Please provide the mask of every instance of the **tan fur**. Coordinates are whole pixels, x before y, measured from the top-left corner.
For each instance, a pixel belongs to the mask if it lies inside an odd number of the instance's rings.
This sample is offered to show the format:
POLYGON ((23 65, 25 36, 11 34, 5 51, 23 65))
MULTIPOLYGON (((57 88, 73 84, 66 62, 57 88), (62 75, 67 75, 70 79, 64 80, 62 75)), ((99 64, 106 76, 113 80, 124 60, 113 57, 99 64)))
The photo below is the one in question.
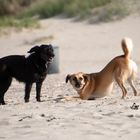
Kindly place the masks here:
POLYGON ((71 84, 80 96, 80 98, 85 100, 90 99, 96 98, 103 97, 111 93, 113 86, 114 80, 117 82, 122 91, 122 98, 125 98, 127 91, 124 85, 124 84, 127 80, 128 82, 132 88, 133 91, 135 96, 137 95, 137 92, 134 86, 133 80, 135 79, 137 71, 137 67, 136 63, 132 60, 131 61, 130 55, 133 47, 132 40, 128 38, 124 38, 122 41, 122 47, 124 54, 125 55, 118 56, 113 59, 106 65, 104 69, 97 73, 86 74, 81 72, 75 74, 67 75, 66 80, 66 82, 70 81, 71 84))

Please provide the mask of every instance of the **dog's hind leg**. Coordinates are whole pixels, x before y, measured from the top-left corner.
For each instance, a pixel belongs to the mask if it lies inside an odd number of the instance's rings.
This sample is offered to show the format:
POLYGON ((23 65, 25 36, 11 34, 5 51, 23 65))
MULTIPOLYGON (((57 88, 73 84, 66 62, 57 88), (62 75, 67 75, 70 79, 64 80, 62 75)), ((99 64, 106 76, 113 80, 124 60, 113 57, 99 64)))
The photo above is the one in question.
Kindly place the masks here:
POLYGON ((122 99, 124 99, 127 94, 127 91, 125 87, 124 86, 123 82, 117 79, 116 80, 117 82, 122 91, 123 95, 122 94, 122 99))
POLYGON ((25 86, 25 95, 24 99, 26 103, 29 102, 30 94, 31 89, 32 87, 32 83, 26 83, 25 86))
POLYGON ((134 85, 134 84, 133 80, 129 78, 128 81, 128 82, 130 85, 134 93, 134 96, 137 96, 137 91, 134 85))
POLYGON ((8 89, 11 84, 12 80, 12 78, 10 77, 2 77, 4 78, 0 79, 0 105, 5 105, 4 96, 4 95, 8 89))
POLYGON ((123 94, 122 97, 123 100, 127 94, 127 91, 124 85, 124 81, 126 81, 122 78, 124 78, 124 74, 122 70, 118 68, 115 72, 114 75, 115 73, 115 79, 117 83, 121 89, 123 94))

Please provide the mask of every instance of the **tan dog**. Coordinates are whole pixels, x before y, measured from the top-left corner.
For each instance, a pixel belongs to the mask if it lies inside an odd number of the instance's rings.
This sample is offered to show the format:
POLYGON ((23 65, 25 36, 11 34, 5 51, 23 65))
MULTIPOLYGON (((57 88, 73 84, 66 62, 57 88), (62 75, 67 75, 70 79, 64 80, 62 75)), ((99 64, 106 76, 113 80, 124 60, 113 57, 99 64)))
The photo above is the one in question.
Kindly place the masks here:
POLYGON ((137 67, 136 63, 132 60, 131 61, 130 55, 133 47, 132 40, 129 38, 124 38, 121 43, 123 52, 124 52, 124 55, 118 56, 113 59, 106 65, 104 69, 97 73, 86 74, 81 72, 74 74, 70 75, 69 73, 66 78, 66 84, 69 80, 71 84, 78 93, 79 94, 81 99, 87 100, 88 99, 92 99, 106 96, 107 95, 112 91, 114 81, 115 79, 122 91, 122 98, 126 97, 127 91, 124 85, 124 84, 127 80, 128 82, 132 88, 133 91, 135 96, 137 96, 137 92, 134 86, 133 80, 135 79, 137 71, 137 67))

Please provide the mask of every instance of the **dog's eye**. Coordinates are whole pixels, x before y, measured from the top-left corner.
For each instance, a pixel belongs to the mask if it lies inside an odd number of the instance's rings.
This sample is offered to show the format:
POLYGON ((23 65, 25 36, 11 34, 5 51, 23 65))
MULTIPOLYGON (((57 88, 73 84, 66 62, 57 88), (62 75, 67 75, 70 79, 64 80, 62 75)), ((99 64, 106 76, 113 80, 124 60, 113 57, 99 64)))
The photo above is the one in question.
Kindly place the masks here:
POLYGON ((78 79, 81 81, 84 79, 81 77, 78 79))
POLYGON ((73 79, 73 81, 76 81, 77 80, 75 76, 73 79))

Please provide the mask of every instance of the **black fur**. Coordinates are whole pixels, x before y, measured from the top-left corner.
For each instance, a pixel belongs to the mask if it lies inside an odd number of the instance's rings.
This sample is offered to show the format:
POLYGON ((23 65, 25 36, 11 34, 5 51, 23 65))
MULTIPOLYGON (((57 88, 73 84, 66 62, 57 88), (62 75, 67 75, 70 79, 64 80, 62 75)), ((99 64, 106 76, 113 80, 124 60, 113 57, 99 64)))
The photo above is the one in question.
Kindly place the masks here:
POLYGON ((67 75, 65 81, 67 84, 68 82, 69 81, 71 76, 69 75, 67 75))
POLYGON ((12 80, 12 78, 14 78, 20 82, 24 82, 25 84, 25 96, 24 98, 25 102, 29 102, 31 88, 33 83, 36 83, 36 98, 40 103, 40 95, 41 87, 43 82, 46 77, 49 65, 51 62, 51 60, 54 56, 53 47, 50 45, 42 45, 40 46, 36 46, 32 48, 27 52, 31 54, 27 57, 26 57, 23 55, 13 55, 4 57, 0 59, 0 104, 4 105, 5 104, 4 97, 5 92, 6 92, 11 84, 12 80))

